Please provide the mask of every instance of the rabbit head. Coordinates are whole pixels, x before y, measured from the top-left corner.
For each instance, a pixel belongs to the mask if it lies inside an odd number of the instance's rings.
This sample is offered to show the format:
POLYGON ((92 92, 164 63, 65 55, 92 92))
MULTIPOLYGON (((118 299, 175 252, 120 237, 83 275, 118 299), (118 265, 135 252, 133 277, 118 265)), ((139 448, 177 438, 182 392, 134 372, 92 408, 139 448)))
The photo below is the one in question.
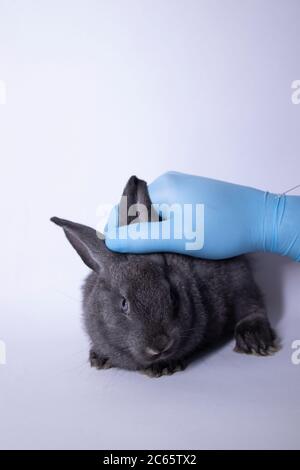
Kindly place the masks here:
MULTIPOLYGON (((84 262, 93 271, 84 288, 84 320, 94 349, 110 357, 115 365, 130 368, 138 368, 157 361, 166 360, 177 354, 180 338, 180 332, 187 321, 184 316, 179 316, 177 311, 178 307, 177 296, 169 278, 164 254, 129 255, 111 252, 106 247, 103 237, 99 238, 94 229, 75 223, 54 217, 52 221, 63 228, 67 238, 84 262)), ((119 225, 145 220, 146 213, 150 214, 151 203, 149 197, 146 183, 132 176, 125 188, 119 208, 119 225), (135 218, 120 206, 124 203, 124 196, 127 196, 127 206, 137 205, 137 214, 135 218)), ((152 212, 152 220, 159 217, 152 212)))

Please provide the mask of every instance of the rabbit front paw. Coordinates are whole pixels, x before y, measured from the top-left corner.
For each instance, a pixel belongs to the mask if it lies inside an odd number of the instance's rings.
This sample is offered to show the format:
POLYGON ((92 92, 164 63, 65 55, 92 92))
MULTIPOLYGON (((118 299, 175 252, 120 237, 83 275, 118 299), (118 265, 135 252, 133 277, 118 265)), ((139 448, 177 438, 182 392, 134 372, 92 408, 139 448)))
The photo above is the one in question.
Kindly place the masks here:
POLYGON ((265 356, 273 354, 278 350, 278 346, 276 344, 276 335, 268 321, 268 319, 263 316, 254 314, 243 319, 236 325, 235 334, 236 344, 234 350, 235 352, 265 356))
POLYGON ((108 369, 112 367, 113 367, 109 359, 110 358, 99 356, 94 350, 90 350, 89 356, 89 360, 91 367, 95 367, 97 369, 108 369))
POLYGON ((153 364, 150 366, 146 368, 141 370, 142 373, 152 378, 157 378, 166 375, 171 375, 176 372, 184 370, 185 366, 184 365, 181 361, 179 361, 175 363, 164 364, 156 363, 158 364, 153 364))

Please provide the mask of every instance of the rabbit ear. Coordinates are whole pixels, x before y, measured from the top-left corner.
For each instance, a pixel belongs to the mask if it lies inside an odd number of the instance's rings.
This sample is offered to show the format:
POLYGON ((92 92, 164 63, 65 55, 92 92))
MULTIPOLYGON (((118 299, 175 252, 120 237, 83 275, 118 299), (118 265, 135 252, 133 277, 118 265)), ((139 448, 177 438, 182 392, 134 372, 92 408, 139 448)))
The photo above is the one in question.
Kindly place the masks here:
POLYGON ((119 226, 128 225, 132 223, 145 222, 151 221, 154 222, 159 220, 159 217, 152 206, 148 191, 147 185, 145 181, 139 179, 135 176, 131 176, 126 185, 119 205, 119 226))
POLYGON ((98 237, 96 230, 86 226, 56 217, 52 217, 50 220, 59 226, 62 227, 68 240, 79 255, 85 264, 93 270, 98 272, 106 265, 110 265, 119 254, 114 253, 107 249, 104 240, 100 238, 100 233, 98 237))

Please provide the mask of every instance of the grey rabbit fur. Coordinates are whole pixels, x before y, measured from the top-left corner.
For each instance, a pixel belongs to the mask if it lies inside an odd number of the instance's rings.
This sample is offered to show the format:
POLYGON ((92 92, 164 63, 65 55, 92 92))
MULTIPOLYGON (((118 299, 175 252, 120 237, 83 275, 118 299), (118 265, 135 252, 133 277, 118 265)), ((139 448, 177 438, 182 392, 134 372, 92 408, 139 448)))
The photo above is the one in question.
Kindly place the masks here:
MULTIPOLYGON (((91 342, 90 365, 100 369, 115 367, 140 371, 154 377, 169 374, 183 369, 194 353, 214 344, 225 335, 234 333, 236 351, 248 354, 266 355, 275 351, 275 334, 270 325, 267 316, 262 295, 254 280, 247 258, 242 256, 220 261, 207 260, 176 254, 166 253, 138 255, 115 253, 107 249, 104 240, 99 238, 94 229, 55 217, 52 221, 63 228, 67 238, 85 263, 92 271, 88 276, 83 287, 83 320, 91 342)), ((123 193, 128 199, 128 206, 135 203, 143 203, 150 210, 151 203, 145 182, 133 176, 129 180, 123 193)), ((126 215, 119 225, 135 222, 126 215)), ((145 220, 140 214, 139 221, 145 220)))

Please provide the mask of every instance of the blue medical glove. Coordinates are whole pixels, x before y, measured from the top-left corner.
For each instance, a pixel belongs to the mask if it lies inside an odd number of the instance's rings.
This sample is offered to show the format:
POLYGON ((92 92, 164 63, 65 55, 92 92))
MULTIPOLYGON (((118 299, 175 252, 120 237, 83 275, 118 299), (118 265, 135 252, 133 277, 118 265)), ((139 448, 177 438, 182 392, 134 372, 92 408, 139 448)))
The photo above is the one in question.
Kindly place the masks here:
POLYGON ((166 252, 174 252, 209 259, 222 259, 252 252, 266 251, 288 256, 296 261, 300 261, 300 196, 279 195, 244 186, 198 176, 173 172, 168 172, 158 178, 148 186, 149 194, 153 205, 170 204, 179 204, 182 208, 188 203, 195 209, 197 204, 204 204, 204 226, 201 220, 198 224, 188 216, 184 218, 184 224, 194 223, 195 234, 194 238, 203 239, 203 246, 196 249, 190 249, 191 243, 190 235, 177 238, 180 231, 174 216, 171 225, 169 220, 170 215, 169 211, 163 208, 159 212, 164 220, 158 222, 134 224, 117 228, 116 232, 108 227, 106 234, 106 246, 113 251, 133 253, 166 252), (164 227, 167 223, 170 230, 170 235, 169 239, 164 238, 164 227), (157 234, 154 239, 153 233, 157 234))

